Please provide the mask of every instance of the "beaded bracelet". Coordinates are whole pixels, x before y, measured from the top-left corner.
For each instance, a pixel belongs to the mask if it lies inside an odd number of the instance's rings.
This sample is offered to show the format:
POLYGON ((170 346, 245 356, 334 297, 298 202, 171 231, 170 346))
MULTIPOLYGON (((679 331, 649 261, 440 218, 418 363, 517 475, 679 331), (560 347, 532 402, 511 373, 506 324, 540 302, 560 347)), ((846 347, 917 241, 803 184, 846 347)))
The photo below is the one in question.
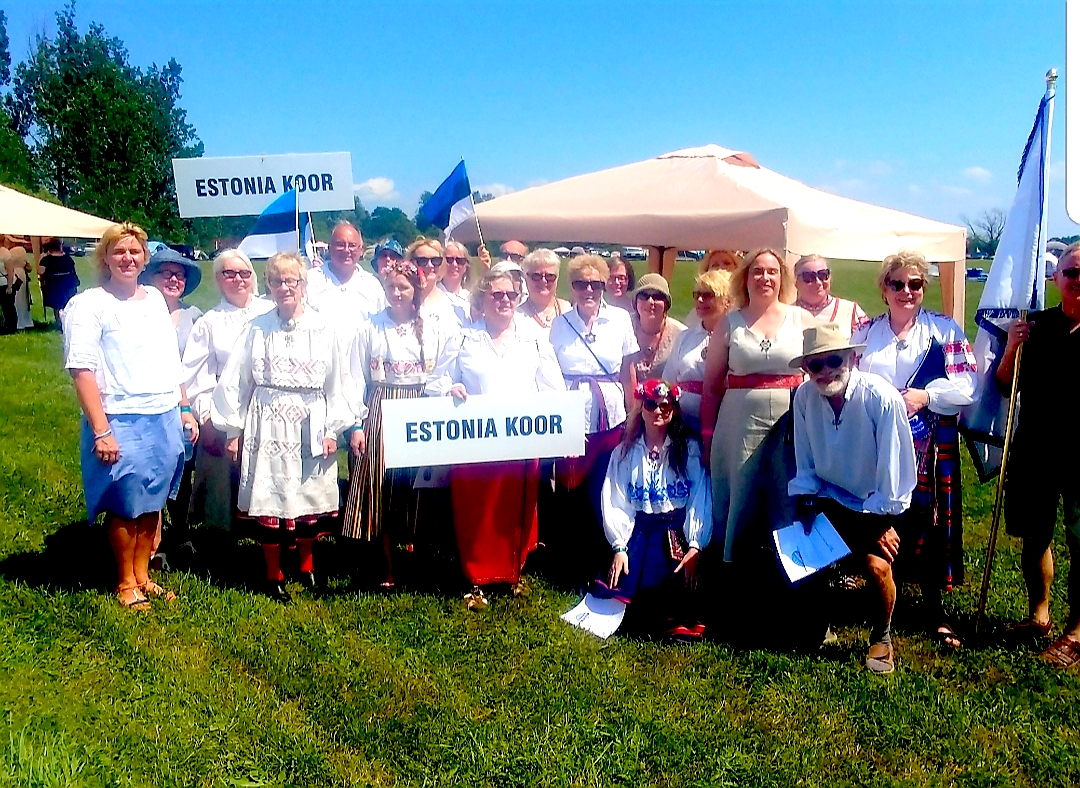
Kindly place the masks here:
POLYGON ((627 547, 623 546, 619 546, 621 547, 616 547, 613 549, 615 554, 623 553, 627 553, 627 547))
POLYGON ((94 440, 95 442, 102 439, 112 436, 113 432, 111 428, 100 434, 94 435, 94 440))

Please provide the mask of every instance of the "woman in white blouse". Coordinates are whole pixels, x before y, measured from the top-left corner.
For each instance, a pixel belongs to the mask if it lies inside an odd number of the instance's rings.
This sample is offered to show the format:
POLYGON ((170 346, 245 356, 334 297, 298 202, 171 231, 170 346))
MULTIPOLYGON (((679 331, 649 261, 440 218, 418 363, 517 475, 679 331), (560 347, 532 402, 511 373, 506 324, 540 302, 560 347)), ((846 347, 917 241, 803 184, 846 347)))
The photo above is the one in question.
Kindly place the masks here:
POLYGON ((470 308, 471 260, 465 245, 456 241, 450 241, 445 245, 442 276, 438 283, 438 288, 447 295, 454 306, 462 311, 462 315, 468 315, 470 308))
POLYGON ((630 315, 627 311, 603 302, 609 270, 602 256, 584 254, 571 259, 568 269, 574 307, 553 322, 549 336, 568 389, 581 392, 587 433, 585 457, 556 460, 555 467, 557 489, 575 494, 565 495, 558 520, 561 526, 542 540, 548 545, 572 534, 574 542, 553 550, 569 559, 580 555, 581 571, 590 571, 587 565, 606 550, 601 531, 600 495, 610 453, 620 441, 626 416, 623 390, 630 377, 630 366, 639 350, 630 315), (581 522, 571 522, 570 518, 581 518, 581 522))
MULTIPOLYGON (((525 560, 538 544, 537 499, 541 462, 534 460, 454 466, 451 471, 451 487, 455 532, 464 575, 473 588, 466 598, 470 610, 487 606, 482 586, 508 582, 518 592, 525 560)), ((507 273, 489 272, 473 296, 474 307, 481 317, 476 328, 467 330, 447 344, 432 380, 427 385, 428 395, 450 394, 463 401, 470 395, 490 395, 510 400, 543 391, 562 391, 566 387, 551 344, 532 333, 525 335, 515 329, 515 306, 521 296, 513 278, 507 273)))
POLYGON ((519 316, 526 317, 534 321, 544 337, 548 337, 551 326, 556 319, 571 308, 570 303, 556 296, 560 267, 560 261, 557 255, 549 249, 538 249, 525 256, 522 262, 522 269, 527 282, 528 298, 519 310, 519 316))
POLYGON ((351 470, 349 492, 342 525, 342 536, 348 539, 380 542, 385 558, 385 572, 379 585, 386 591, 395 588, 393 548, 398 547, 412 553, 416 535, 418 512, 418 495, 413 484, 416 468, 386 470, 383 461, 382 434, 382 402, 387 399, 420 398, 449 337, 457 335, 456 323, 431 318, 422 309, 423 290, 417 265, 407 259, 387 262, 383 275, 387 305, 351 342, 347 383, 354 420, 350 441, 351 454, 358 459, 351 470))
POLYGON ((709 270, 697 276, 693 290, 695 320, 679 336, 664 368, 663 379, 671 383, 678 383, 681 392, 680 409, 687 426, 696 436, 700 436, 700 406, 703 389, 705 362, 710 335, 729 310, 730 274, 721 270, 709 270))
POLYGON ((421 309, 424 319, 430 323, 445 323, 448 331, 469 322, 469 316, 466 309, 458 304, 443 290, 437 286, 442 275, 444 266, 442 245, 437 241, 420 236, 405 249, 405 259, 413 263, 417 268, 421 286, 421 309))
POLYGON ((183 363, 187 390, 194 414, 201 424, 200 438, 196 451, 195 468, 189 521, 226 529, 231 527, 239 483, 239 466, 227 456, 225 449, 226 436, 211 423, 211 399, 235 345, 253 319, 273 309, 274 303, 258 296, 258 281, 251 262, 243 252, 228 248, 214 259, 214 281, 221 295, 219 303, 199 319, 193 327, 183 354, 183 363))
POLYGON ((176 495, 184 465, 182 423, 197 437, 198 426, 191 414, 181 387, 181 368, 175 333, 163 298, 157 290, 140 286, 137 279, 148 257, 146 232, 130 222, 108 227, 94 251, 103 284, 74 296, 64 314, 65 367, 72 376, 83 415, 81 446, 82 475, 88 518, 92 524, 102 512, 118 571, 117 600, 129 609, 147 609, 149 597, 175 597, 149 578, 148 568, 164 505, 169 497, 176 495))
POLYGON ((929 267, 924 257, 916 252, 902 251, 884 260, 877 280, 888 311, 854 333, 852 342, 867 345, 858 368, 885 378, 899 390, 906 404, 915 444, 919 480, 907 515, 901 544, 908 546, 921 587, 929 617, 928 628, 942 644, 954 648, 962 643, 945 615, 940 593, 963 582, 962 502, 957 418, 962 407, 973 401, 977 380, 975 356, 960 326, 950 318, 922 308, 929 267))
POLYGON ((700 639, 705 630, 685 593, 696 588, 698 554, 710 541, 712 529, 711 491, 699 444, 691 437, 682 422, 679 387, 651 378, 635 389, 635 406, 631 413, 623 440, 611 457, 604 482, 602 499, 604 532, 613 552, 609 570, 594 585, 594 595, 610 597, 629 603, 642 629, 655 631, 657 622, 666 621, 667 635, 680 639, 700 639))
POLYGON ((311 590, 316 586, 313 562, 313 544, 319 537, 331 532, 330 522, 338 512, 337 436, 355 421, 343 389, 344 351, 326 317, 305 308, 307 266, 296 253, 278 253, 267 261, 264 276, 277 309, 253 318, 234 348, 211 398, 211 419, 216 428, 226 433, 226 453, 235 462, 243 442, 238 500, 240 515, 254 521, 266 564, 266 593, 275 600, 289 602, 280 561, 283 547, 296 547, 301 581, 311 590))

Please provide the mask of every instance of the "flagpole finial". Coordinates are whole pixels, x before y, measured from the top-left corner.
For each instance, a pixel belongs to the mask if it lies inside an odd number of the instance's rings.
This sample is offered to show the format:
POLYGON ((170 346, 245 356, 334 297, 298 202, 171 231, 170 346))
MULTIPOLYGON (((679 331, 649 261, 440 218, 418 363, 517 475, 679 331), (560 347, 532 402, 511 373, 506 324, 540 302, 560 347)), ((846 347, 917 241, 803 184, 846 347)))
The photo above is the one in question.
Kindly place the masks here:
POLYGON ((1058 72, 1056 68, 1050 68, 1047 73, 1045 78, 1048 88, 1054 88, 1058 77, 1058 72))

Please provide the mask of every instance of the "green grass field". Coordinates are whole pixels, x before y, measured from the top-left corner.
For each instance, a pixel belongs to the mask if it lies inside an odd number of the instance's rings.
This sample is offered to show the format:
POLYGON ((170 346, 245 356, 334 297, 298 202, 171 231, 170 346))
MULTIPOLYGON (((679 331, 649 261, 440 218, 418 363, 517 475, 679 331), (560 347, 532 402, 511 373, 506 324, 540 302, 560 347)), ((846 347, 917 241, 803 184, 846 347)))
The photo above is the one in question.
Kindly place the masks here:
MULTIPOLYGON (((253 548, 225 552, 215 574, 175 572, 163 579, 182 596, 143 615, 122 611, 110 595, 111 568, 99 531, 86 528, 79 479, 76 400, 61 363, 61 336, 56 331, 38 330, 0 339, 4 374, 0 394, 0 711, 0 786, 690 785, 707 786, 1069 786, 1080 784, 1080 682, 1039 664, 1030 651, 1000 646, 999 630, 1025 613, 1016 542, 1003 537, 995 565, 988 632, 959 653, 947 653, 899 618, 899 671, 885 680, 870 677, 862 668, 867 630, 855 624, 839 627, 840 642, 810 655, 736 649, 718 642, 678 647, 617 637, 603 644, 558 619, 577 599, 535 577, 528 599, 496 596, 487 612, 468 613, 457 596, 405 592, 392 596, 346 593, 344 577, 325 595, 311 596, 294 587, 296 602, 284 608, 245 588, 259 566, 253 548)), ((971 625, 994 491, 974 484, 970 465, 965 465, 968 584, 946 600, 961 623, 971 625)), ((871 265, 840 263, 834 289, 879 312, 871 265)), ((692 263, 677 269, 675 314, 686 314, 692 263)), ((216 300, 209 279, 192 300, 208 307, 216 300)), ((1052 612, 1057 622, 1067 615, 1059 582, 1052 612)), ((317 560, 332 561, 336 546, 326 542, 317 560)), ((906 590, 901 604, 910 609, 915 591, 906 590)), ((755 604, 749 591, 731 604, 755 604)), ((1057 555, 1062 576, 1068 557, 1057 555)))

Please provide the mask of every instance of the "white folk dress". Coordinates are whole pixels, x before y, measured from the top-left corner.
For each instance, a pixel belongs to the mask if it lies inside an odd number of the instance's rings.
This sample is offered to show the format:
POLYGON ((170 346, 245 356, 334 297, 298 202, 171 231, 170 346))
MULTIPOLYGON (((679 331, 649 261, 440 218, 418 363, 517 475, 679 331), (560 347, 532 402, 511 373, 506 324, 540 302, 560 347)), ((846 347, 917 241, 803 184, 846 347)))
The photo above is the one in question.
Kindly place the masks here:
POLYGON ((670 383, 678 383, 682 391, 679 402, 683 417, 694 430, 700 429, 700 408, 704 377, 705 362, 710 334, 699 321, 696 326, 691 326, 680 334, 664 368, 663 379, 670 383))
POLYGON ((335 438, 355 420, 343 391, 344 350, 324 316, 306 309, 297 321, 284 322, 275 310, 255 318, 231 355, 211 400, 212 423, 230 438, 244 433, 238 504, 240 511, 272 528, 276 520, 286 523, 334 514, 339 505, 336 453, 323 458, 320 437, 335 438))

